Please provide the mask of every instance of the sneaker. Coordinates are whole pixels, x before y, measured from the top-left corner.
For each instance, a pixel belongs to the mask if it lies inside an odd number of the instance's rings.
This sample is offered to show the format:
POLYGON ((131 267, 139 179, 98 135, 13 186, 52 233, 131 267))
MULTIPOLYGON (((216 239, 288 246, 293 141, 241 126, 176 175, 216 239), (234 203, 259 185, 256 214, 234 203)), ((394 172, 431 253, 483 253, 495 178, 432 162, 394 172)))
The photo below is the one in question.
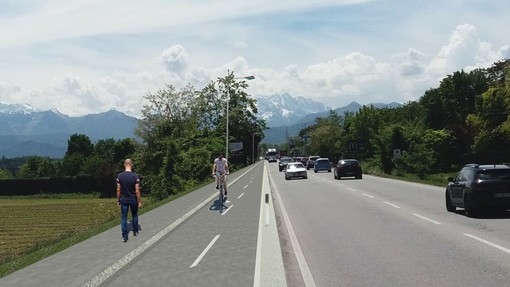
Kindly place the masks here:
POLYGON ((133 236, 137 236, 139 233, 139 231, 134 231, 133 234, 133 236))
POLYGON ((225 203, 227 201, 227 197, 225 196, 224 195, 223 202, 225 203))
POLYGON ((215 188, 218 189, 219 189, 219 186, 217 184, 215 188))
POLYGON ((224 193, 225 197, 227 195, 227 191, 225 189, 224 193))
POLYGON ((128 238, 124 238, 123 236, 122 241, 123 242, 127 242, 128 240, 128 238))

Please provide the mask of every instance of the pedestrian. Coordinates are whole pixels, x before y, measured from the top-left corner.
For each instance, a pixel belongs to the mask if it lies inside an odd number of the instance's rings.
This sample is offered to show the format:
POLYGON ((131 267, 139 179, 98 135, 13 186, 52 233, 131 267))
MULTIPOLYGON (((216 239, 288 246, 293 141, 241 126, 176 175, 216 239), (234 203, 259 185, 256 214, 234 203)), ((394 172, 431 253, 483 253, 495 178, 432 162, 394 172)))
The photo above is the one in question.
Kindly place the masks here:
POLYGON ((117 184, 117 203, 121 211, 121 219, 122 241, 127 242, 129 232, 127 224, 128 210, 131 208, 133 232, 133 236, 137 236, 139 232, 138 217, 138 209, 142 207, 140 188, 140 180, 138 175, 133 170, 133 161, 127 158, 124 162, 125 171, 119 173, 116 180, 117 184))

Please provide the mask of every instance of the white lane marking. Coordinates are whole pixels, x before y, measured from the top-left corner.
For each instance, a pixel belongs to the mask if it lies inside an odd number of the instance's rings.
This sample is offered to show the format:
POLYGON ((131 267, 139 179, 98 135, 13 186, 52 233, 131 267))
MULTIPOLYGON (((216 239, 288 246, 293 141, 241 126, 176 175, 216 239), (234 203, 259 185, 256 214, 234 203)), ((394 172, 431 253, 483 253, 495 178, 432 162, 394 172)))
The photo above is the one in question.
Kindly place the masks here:
POLYGON ((228 207, 228 208, 224 210, 225 211, 221 213, 221 215, 225 215, 234 205, 232 203, 232 205, 228 207))
POLYGON ((220 236, 220 233, 213 238, 213 239, 202 252, 192 264, 189 268, 193 268, 193 267, 197 266, 202 259, 210 249, 220 236))
POLYGON ((510 254, 510 249, 506 248, 491 242, 481 238, 475 236, 470 234, 465 233, 464 235, 470 238, 474 239, 478 241, 486 244, 490 246, 498 249, 508 254, 510 254))
POLYGON ((249 185, 250 184, 254 181, 249 181, 249 185))
MULTIPOLYGON (((218 197, 218 192, 214 190, 214 193, 202 202, 193 208, 185 214, 163 229, 132 251, 127 254, 122 258, 107 268, 83 285, 83 287, 96 287, 102 284, 116 273, 127 265, 136 258, 142 254, 153 245, 182 223, 207 204, 218 197)), ((257 166, 255 165, 235 179, 228 183, 228 187, 232 185, 257 166)))
POLYGON ((365 193, 362 193, 362 195, 363 195, 370 198, 374 199, 375 197, 365 193))
POLYGON ((437 221, 433 220, 421 215, 414 213, 412 214, 417 217, 433 223, 437 225, 440 225, 441 223, 437 221))
POLYGON ((384 203, 395 208, 401 209, 400 208, 400 207, 392 203, 385 201, 382 202, 384 203))
POLYGON ((325 180, 329 183, 334 184, 334 182, 330 180, 325 180))
POLYGON ((302 251, 296 235, 293 228, 290 220, 282 200, 280 197, 277 187, 275 185, 273 180, 271 180, 271 185, 280 206, 281 206, 281 210, 289 235, 300 270, 303 277, 304 281, 306 287, 315 287, 316 285, 306 260, 302 251))
POLYGON ((268 186, 268 168, 266 163, 264 163, 263 174, 260 203, 259 222, 257 238, 257 245, 255 263, 253 287, 260 287, 261 275, 261 265, 262 241, 263 219, 264 197, 264 192, 270 192, 268 186))
POLYGON ((356 190, 352 188, 347 188, 348 190, 356 192, 358 190, 356 190))
POLYGON ((236 198, 239 199, 245 194, 243 193, 241 194, 236 198))
POLYGON ((247 185, 242 188, 245 189, 250 185, 247 185))

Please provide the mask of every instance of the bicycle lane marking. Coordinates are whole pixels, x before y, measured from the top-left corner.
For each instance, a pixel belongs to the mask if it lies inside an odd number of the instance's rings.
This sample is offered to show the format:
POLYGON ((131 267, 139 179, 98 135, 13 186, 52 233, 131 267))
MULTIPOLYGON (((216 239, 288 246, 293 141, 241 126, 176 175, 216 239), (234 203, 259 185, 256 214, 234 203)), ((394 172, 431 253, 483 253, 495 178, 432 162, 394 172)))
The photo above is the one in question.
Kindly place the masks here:
POLYGON ((202 252, 191 265, 189 268, 192 268, 198 265, 203 258, 214 244, 220 236, 222 234, 217 234, 212 240, 206 247, 202 252))
MULTIPOLYGON (((160 240, 182 223, 218 196, 217 190, 213 194, 169 225, 164 228, 152 237, 127 254, 119 260, 87 282, 81 287, 95 287, 100 286, 111 277, 118 272, 160 240)), ((228 186, 232 185, 259 165, 257 164, 250 168, 227 185, 228 186)))

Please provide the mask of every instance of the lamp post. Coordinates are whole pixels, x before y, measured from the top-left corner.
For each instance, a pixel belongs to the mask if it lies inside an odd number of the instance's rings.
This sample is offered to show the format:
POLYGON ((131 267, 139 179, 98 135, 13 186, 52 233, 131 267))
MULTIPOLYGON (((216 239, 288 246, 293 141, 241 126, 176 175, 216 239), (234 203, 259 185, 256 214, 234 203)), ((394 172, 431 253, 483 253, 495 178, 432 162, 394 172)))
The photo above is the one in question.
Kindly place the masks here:
MULTIPOLYGON (((229 87, 230 86, 226 85, 227 98, 226 117, 226 135, 225 154, 225 158, 228 162, 229 141, 229 97, 230 99, 229 92, 229 87)), ((255 76, 251 75, 248 76, 240 77, 233 78, 235 79, 233 80, 238 79, 251 80, 255 79, 255 76)))
POLYGON ((254 156, 255 152, 254 154, 255 146, 254 139, 255 135, 261 135, 260 133, 256 132, 257 133, 253 133, 252 136, 252 165, 255 162, 254 157, 254 156))

